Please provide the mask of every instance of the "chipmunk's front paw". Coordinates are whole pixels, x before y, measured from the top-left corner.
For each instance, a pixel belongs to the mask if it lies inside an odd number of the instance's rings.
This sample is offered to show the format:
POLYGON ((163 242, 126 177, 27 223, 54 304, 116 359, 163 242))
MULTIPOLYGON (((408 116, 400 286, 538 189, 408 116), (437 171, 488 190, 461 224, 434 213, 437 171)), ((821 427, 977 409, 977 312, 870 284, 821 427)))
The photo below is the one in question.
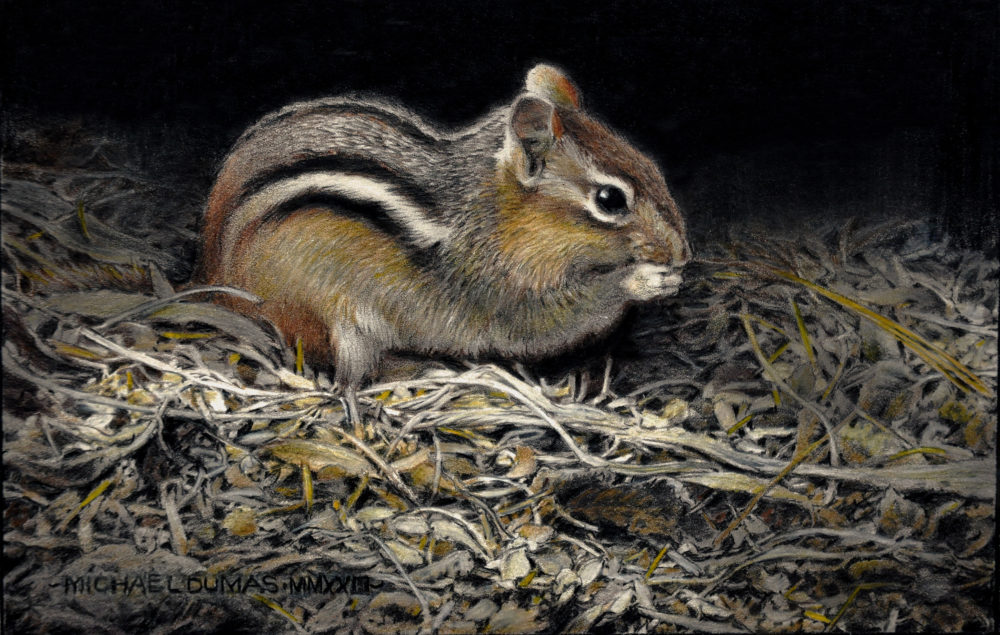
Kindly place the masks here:
POLYGON ((667 266, 648 263, 643 263, 635 266, 631 273, 623 280, 622 285, 631 298, 640 301, 646 301, 676 294, 682 282, 682 276, 672 268, 667 266))

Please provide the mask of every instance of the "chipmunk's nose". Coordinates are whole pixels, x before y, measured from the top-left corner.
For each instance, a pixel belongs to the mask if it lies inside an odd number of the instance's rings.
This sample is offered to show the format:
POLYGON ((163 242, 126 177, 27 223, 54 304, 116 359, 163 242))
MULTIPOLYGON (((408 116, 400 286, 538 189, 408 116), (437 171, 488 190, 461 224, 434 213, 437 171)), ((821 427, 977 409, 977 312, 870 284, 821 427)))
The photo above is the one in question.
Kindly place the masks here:
POLYGON ((654 263, 666 265, 679 269, 686 265, 691 259, 691 249, 686 237, 682 231, 666 225, 666 223, 662 223, 656 230, 656 240, 644 241, 642 252, 642 259, 654 263))

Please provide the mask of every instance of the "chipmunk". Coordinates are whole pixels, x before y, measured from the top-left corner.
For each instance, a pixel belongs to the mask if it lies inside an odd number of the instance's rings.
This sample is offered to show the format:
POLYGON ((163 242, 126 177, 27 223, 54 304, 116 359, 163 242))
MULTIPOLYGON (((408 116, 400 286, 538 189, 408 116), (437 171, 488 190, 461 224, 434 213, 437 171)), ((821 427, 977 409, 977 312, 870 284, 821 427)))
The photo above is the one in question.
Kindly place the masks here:
POLYGON ((680 270, 690 258, 684 221, 656 165, 621 137, 585 113, 576 85, 561 71, 544 63, 529 70, 523 93, 464 130, 443 131, 402 108, 380 100, 346 97, 295 103, 258 121, 239 138, 223 165, 207 203, 202 234, 201 281, 246 289, 264 300, 258 305, 230 299, 226 302, 245 312, 272 320, 291 344, 299 338, 310 360, 334 363, 334 380, 356 418, 356 391, 388 352, 530 360, 552 356, 613 329, 631 304, 675 294, 681 283, 680 270))

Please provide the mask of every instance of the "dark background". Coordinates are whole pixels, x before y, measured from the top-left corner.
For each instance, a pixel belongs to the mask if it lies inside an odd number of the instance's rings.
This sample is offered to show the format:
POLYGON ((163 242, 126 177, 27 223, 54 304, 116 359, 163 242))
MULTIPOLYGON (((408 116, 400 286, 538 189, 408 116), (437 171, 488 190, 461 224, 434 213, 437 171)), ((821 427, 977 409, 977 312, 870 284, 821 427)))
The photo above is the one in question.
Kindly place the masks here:
POLYGON ((516 94, 530 65, 545 60, 565 68, 581 89, 587 106, 656 158, 695 228, 704 233, 723 231, 730 221, 751 217, 780 226, 804 219, 909 215, 930 217, 963 244, 995 249, 997 238, 996 146, 998 5, 995 1, 852 0, 591 2, 497 1, 320 2, 296 0, 272 3, 3 0, 3 91, 6 131, 44 119, 68 117, 128 131, 153 156, 170 155, 207 194, 213 170, 235 137, 257 117, 292 100, 357 90, 387 93, 443 124, 466 123, 516 94))

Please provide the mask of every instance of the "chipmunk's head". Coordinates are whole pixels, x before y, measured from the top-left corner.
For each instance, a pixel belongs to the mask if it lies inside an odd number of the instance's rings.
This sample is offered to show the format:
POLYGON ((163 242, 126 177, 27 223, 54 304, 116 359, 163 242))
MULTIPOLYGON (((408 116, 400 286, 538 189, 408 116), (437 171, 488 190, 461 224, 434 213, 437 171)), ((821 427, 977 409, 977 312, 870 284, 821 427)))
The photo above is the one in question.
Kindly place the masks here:
POLYGON ((591 117, 582 109, 580 92, 565 74, 550 65, 538 65, 528 73, 524 92, 511 105, 505 146, 499 157, 501 205, 501 249, 507 251, 534 286, 556 286, 617 272, 622 278, 620 287, 630 299, 643 300, 675 293, 681 281, 678 272, 691 258, 684 221, 657 166, 620 136, 591 117))

